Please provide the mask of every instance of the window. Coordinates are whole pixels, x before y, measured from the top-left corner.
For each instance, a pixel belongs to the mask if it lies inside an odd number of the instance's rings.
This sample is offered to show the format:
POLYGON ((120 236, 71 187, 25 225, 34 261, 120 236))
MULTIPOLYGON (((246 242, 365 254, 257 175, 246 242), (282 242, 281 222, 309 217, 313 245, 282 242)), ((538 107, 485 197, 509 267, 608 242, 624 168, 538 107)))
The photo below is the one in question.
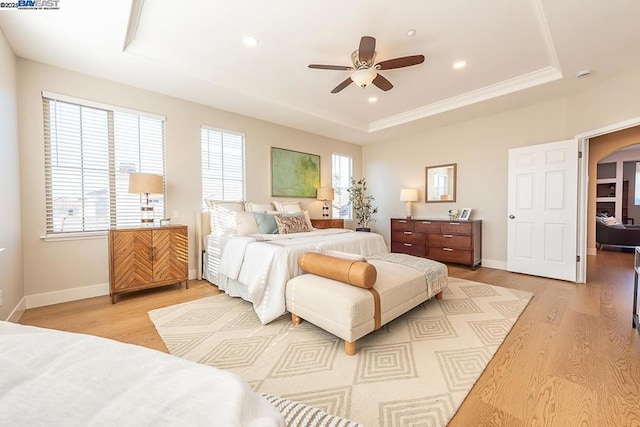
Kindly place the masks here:
MULTIPOLYGON (((142 196, 128 193, 129 172, 142 172, 164 175, 164 118, 116 109, 112 107, 62 96, 43 93, 46 199, 46 234, 105 231, 114 226, 140 226, 142 196)), ((155 219, 163 218, 165 214, 165 204, 163 195, 150 195, 150 202, 154 207, 155 219)))
POLYGON ((201 133, 202 179, 203 210, 206 209, 206 199, 237 201, 244 200, 245 195, 244 140, 244 135, 236 133, 203 127, 201 133))
POLYGON ((350 186, 350 182, 352 177, 352 157, 345 155, 332 153, 332 176, 333 178, 332 185, 334 189, 334 195, 332 215, 333 218, 352 219, 352 210, 349 201, 349 194, 347 190, 350 186))

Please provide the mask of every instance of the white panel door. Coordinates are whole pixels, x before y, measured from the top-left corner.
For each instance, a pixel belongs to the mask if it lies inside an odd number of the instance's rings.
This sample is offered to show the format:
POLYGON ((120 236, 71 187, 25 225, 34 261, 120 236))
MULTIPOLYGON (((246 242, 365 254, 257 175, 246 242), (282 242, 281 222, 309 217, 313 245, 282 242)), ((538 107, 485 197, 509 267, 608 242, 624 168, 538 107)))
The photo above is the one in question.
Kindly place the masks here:
POLYGON ((508 195, 508 254, 507 267, 509 271, 572 281, 576 281, 578 166, 578 140, 568 140, 513 149, 509 150, 508 195))

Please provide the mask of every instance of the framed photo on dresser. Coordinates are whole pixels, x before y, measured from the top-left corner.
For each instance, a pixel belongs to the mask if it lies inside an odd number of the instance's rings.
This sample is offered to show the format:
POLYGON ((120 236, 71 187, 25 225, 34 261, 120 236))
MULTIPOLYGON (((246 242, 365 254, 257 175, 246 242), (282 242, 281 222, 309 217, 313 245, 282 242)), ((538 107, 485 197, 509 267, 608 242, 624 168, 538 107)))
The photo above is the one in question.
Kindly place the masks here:
POLYGON ((470 218, 471 213, 472 209, 470 208, 463 208, 458 218, 459 221, 468 221, 470 218))

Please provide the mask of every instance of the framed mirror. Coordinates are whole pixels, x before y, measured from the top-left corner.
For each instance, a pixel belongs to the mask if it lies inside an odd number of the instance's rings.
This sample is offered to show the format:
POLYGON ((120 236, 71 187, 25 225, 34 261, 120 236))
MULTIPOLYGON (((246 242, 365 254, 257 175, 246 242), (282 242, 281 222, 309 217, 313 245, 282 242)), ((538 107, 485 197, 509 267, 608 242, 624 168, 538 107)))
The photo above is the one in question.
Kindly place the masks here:
POLYGON ((456 189, 457 163, 443 165, 429 166, 425 168, 425 202, 429 203, 456 202, 456 189))

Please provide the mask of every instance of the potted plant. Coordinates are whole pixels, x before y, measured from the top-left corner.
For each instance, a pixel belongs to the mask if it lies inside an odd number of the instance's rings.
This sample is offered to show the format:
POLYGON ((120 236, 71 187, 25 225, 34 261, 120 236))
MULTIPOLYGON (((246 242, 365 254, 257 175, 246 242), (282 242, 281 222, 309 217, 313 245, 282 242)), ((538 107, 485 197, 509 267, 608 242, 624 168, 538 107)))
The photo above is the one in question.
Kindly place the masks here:
POLYGON ((355 179, 351 178, 351 185, 347 190, 349 194, 349 200, 352 207, 354 215, 357 221, 357 226, 356 231, 371 231, 368 226, 371 221, 375 221, 371 217, 378 212, 378 207, 373 206, 374 197, 369 195, 365 195, 367 189, 366 184, 366 179, 362 178, 356 181, 355 179))

